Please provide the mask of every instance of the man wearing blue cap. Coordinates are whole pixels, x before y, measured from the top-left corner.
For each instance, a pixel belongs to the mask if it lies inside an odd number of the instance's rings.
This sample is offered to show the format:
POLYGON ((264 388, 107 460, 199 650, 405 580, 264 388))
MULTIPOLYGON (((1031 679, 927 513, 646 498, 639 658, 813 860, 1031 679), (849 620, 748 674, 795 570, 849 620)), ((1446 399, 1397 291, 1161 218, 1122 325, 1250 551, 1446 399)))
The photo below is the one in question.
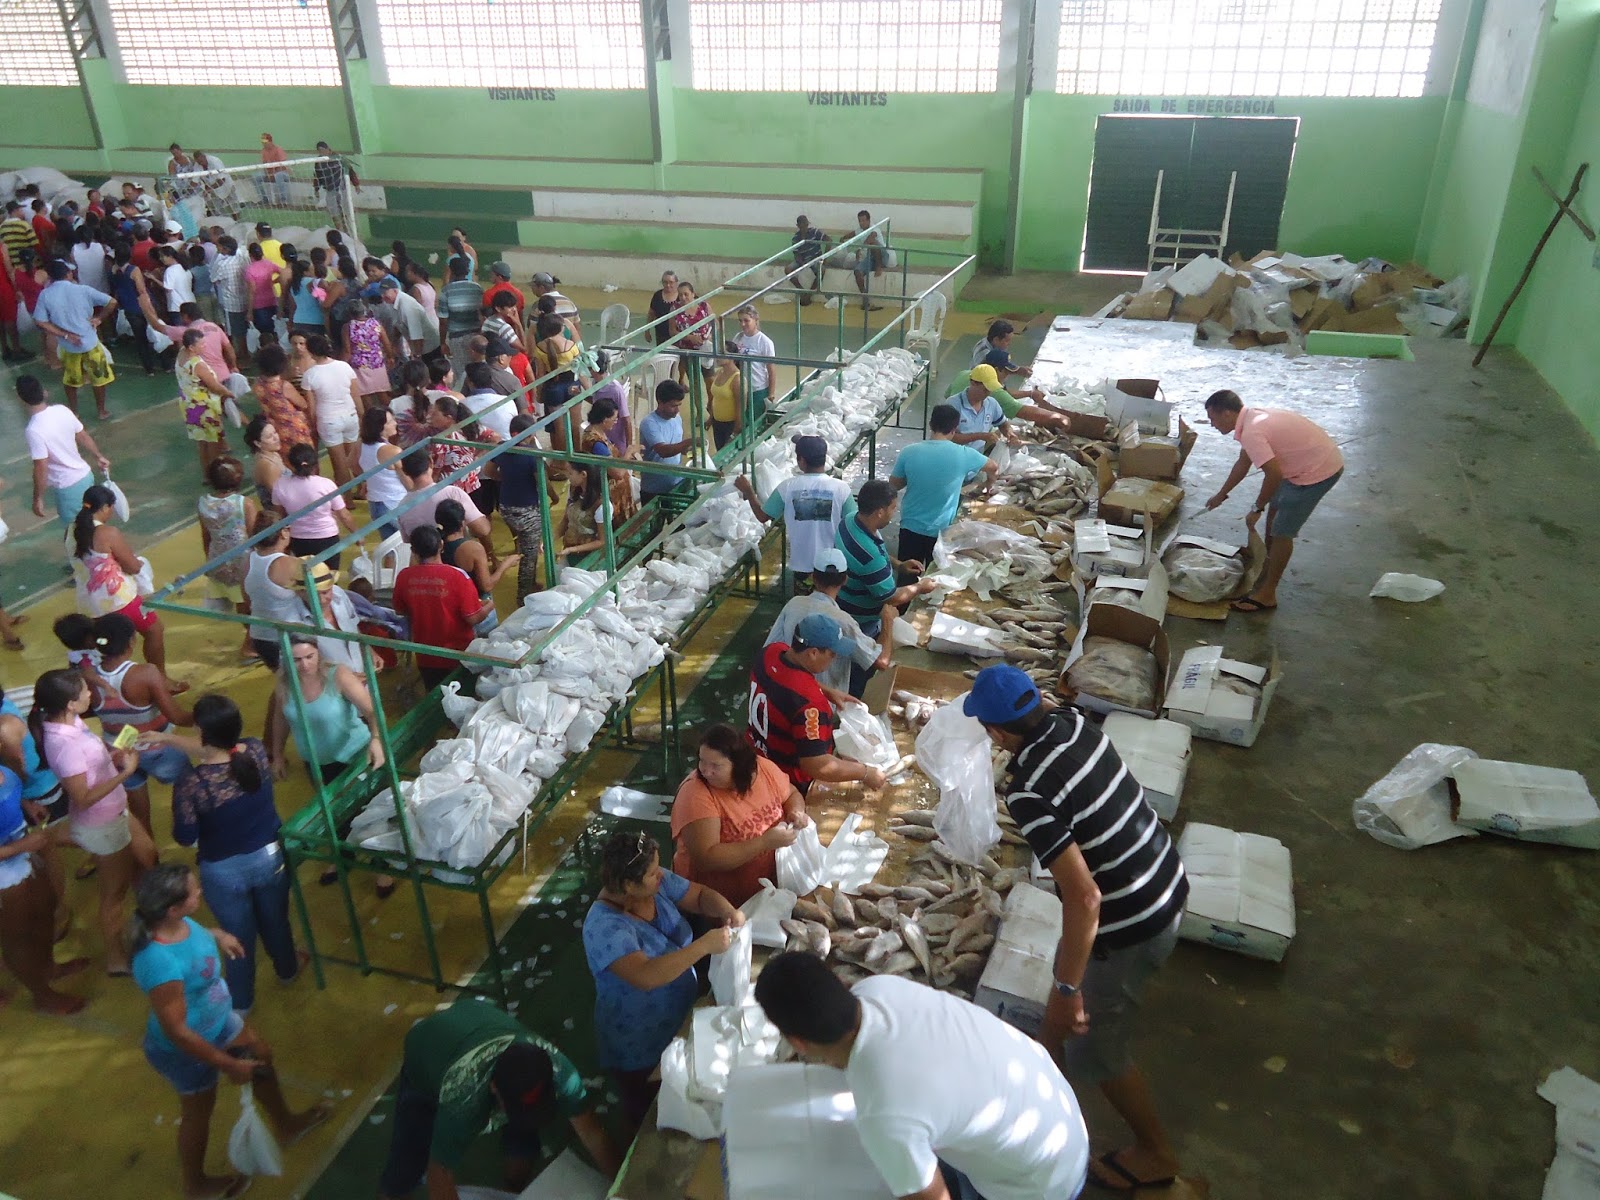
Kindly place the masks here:
POLYGON ((1015 667, 997 664, 979 672, 962 710, 983 724, 991 739, 1013 755, 1005 803, 1038 859, 1054 878, 1062 905, 1063 927, 1054 965, 1055 985, 1038 1036, 1052 1054, 1060 1053, 1067 1073, 1096 1083, 1135 1135, 1135 1145, 1103 1154, 1091 1164, 1091 1178, 1108 1189, 1126 1191, 1172 1184, 1179 1166, 1143 1075, 1130 1056, 1134 1009, 1145 983, 1171 954, 1188 891, 1187 877, 1172 841, 1108 739, 1075 708, 1047 708, 1031 678, 1015 667))
POLYGON ((837 654, 849 652, 854 644, 837 621, 823 614, 812 614, 796 623, 790 643, 772 642, 764 647, 751 674, 747 736, 758 751, 782 769, 804 796, 814 780, 833 783, 860 781, 868 788, 882 788, 887 778, 881 770, 836 755, 834 737, 836 718, 833 703, 815 677, 827 670, 837 654))

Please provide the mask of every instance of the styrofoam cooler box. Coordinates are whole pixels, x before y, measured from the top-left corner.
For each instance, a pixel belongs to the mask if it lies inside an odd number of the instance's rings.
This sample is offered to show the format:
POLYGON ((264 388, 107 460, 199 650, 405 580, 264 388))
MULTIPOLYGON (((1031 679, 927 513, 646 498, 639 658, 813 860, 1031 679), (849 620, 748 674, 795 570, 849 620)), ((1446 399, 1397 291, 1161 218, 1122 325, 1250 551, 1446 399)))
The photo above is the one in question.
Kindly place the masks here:
POLYGON ((973 998, 973 1002, 1030 1036, 1037 1032, 1053 987, 1055 954, 1062 932, 1061 902, 1055 894, 1020 882, 1009 891, 995 943, 973 998))
POLYGON ((1178 840, 1178 851, 1189 879, 1190 892, 1179 927, 1179 936, 1258 958, 1281 961, 1295 933, 1291 858, 1288 849, 1275 839, 1201 823, 1189 823, 1178 840))
POLYGON ((1107 715, 1103 724, 1103 731, 1129 771, 1142 787, 1146 798, 1162 821, 1170 822, 1177 813, 1192 753, 1192 732, 1186 725, 1165 719, 1153 719, 1120 712, 1107 715))
POLYGON ((1600 850, 1600 809, 1581 774, 1570 770, 1492 760, 1470 759, 1454 767, 1453 777, 1460 801, 1455 821, 1466 827, 1516 839, 1600 850))
POLYGON ((856 1130, 854 1098, 844 1073, 827 1066, 792 1063, 747 1067, 736 1072, 729 1081, 725 1107, 724 1156, 727 1200, 892 1200, 892 1195, 864 1150, 856 1130))

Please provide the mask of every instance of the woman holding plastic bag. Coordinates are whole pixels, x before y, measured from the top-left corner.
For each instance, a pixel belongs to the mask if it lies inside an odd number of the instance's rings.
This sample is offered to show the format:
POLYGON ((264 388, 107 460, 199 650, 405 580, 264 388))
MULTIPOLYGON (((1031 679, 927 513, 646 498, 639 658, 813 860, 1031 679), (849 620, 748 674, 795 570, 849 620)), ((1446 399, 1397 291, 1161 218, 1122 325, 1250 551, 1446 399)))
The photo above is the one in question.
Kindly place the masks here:
POLYGON ((663 1052, 682 1024, 701 989, 694 967, 702 960, 728 949, 745 916, 720 894, 660 867, 658 844, 648 833, 616 831, 608 838, 601 851, 599 895, 584 919, 583 935, 586 957, 596 984, 595 1025, 600 1062, 613 1074, 625 1118, 637 1129, 660 1084, 648 1081, 663 1052), (683 913, 696 914, 719 924, 694 939, 683 913))
POLYGON ((133 977, 152 1005, 142 1045, 147 1062, 179 1093, 182 1119, 178 1127, 178 1152, 184 1194, 189 1198, 238 1196, 250 1183, 243 1175, 216 1176, 205 1173, 205 1159, 219 1073, 253 1088, 278 1138, 289 1146, 329 1117, 332 1106, 322 1103, 298 1114, 289 1109, 272 1063, 272 1049, 235 1013, 220 959, 241 957, 244 950, 236 938, 221 930, 207 930, 191 918, 200 905, 201 887, 192 869, 182 864, 161 864, 147 873, 136 888, 136 908, 130 931, 133 977))
POLYGON ((776 880, 776 850, 794 844, 799 831, 810 823, 803 797, 781 769, 758 753, 744 736, 727 724, 709 726, 700 739, 697 766, 679 787, 672 807, 671 832, 677 848, 672 870, 678 875, 712 889, 738 907, 760 891, 760 879, 776 880))
MULTIPOLYGON (((166 665, 164 627, 159 614, 143 609, 139 581, 146 564, 134 553, 120 531, 110 523, 115 514, 116 494, 103 483, 88 488, 67 536, 75 580, 83 611, 93 618, 116 612, 128 617, 140 635, 146 661, 165 674, 166 665)), ((188 684, 172 683, 174 693, 186 690, 188 684)))

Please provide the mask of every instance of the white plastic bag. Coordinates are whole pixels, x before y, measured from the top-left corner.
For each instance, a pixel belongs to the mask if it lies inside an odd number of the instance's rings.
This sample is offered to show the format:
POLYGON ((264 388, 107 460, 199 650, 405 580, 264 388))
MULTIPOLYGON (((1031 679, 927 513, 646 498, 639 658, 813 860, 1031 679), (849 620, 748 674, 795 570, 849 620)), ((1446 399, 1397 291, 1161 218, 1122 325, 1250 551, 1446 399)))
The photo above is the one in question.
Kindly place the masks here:
POLYGON ((703 1104, 691 1099, 688 1094, 690 1079, 687 1041, 683 1038, 675 1038, 664 1051, 660 1063, 661 1084, 657 1104, 657 1128, 681 1130, 700 1140, 713 1140, 721 1133, 721 1104, 703 1104))
POLYGON ((1387 572, 1379 578, 1369 593, 1371 598, 1389 598, 1411 603, 1424 602, 1437 596, 1445 590, 1443 582, 1409 573, 1387 572))
POLYGON ((916 764, 940 787, 940 799, 933 824, 943 842, 962 860, 976 865, 1000 839, 1000 829, 996 819, 996 797, 990 741, 981 723, 961 712, 966 694, 939 708, 920 732, 915 743, 916 764))
POLYGON ((9 535, 9 527, 2 517, 0 517, 0 544, 3 544, 9 535))
POLYGON ((798 831, 796 839, 790 846, 778 848, 775 854, 777 881, 778 887, 794 893, 797 897, 810 894, 824 881, 825 856, 814 820, 798 831))
POLYGON ((224 397, 223 404, 223 413, 226 420, 236 429, 244 424, 242 414, 233 396, 224 397))
POLYGON ((1408 851, 1455 838, 1477 836, 1475 831, 1453 823, 1447 779, 1460 764, 1479 756, 1465 747, 1424 742, 1409 752, 1396 766, 1353 803, 1353 816, 1356 826, 1387 845, 1408 851))
POLYGON ((840 705, 837 713, 838 723, 835 730, 836 746, 839 753, 858 762, 886 771, 893 769, 899 761, 900 754, 886 716, 872 714, 863 704, 840 705))
POLYGON ((129 519, 131 510, 126 495, 117 483, 107 473, 102 480, 102 484, 113 492, 113 509, 119 521, 126 523, 129 519))
POLYGON ((153 568, 148 559, 141 556, 138 560, 140 564, 140 569, 134 580, 138 595, 142 597, 152 595, 156 589, 153 580, 153 568))
POLYGON ((710 957, 708 974, 712 991, 717 1004, 723 1006, 740 1006, 746 1003, 751 993, 752 930, 747 922, 733 931, 732 941, 728 950, 710 957))
POLYGON ((229 1136, 228 1159, 234 1170, 248 1176, 261 1175, 278 1176, 282 1174, 281 1152, 277 1142, 253 1101, 253 1090, 249 1083, 241 1088, 241 1113, 229 1136))
POLYGON ((780 922, 791 917, 798 898, 796 893, 776 886, 769 880, 763 878, 760 882, 762 889, 740 906, 746 917, 746 923, 753 944, 781 950, 787 944, 787 936, 780 927, 780 922))
POLYGON ((461 693, 461 684, 457 681, 452 681, 442 690, 441 703, 445 717, 459 729, 468 722, 481 706, 483 702, 461 693))

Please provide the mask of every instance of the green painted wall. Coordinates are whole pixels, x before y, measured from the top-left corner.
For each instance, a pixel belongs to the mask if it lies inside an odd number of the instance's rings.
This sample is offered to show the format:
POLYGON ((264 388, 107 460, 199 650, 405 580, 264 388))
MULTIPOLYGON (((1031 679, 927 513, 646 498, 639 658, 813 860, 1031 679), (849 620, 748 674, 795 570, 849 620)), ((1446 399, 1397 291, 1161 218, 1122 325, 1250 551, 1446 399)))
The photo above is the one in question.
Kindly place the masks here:
MULTIPOLYGON (((1307 254, 1340 252, 1356 258, 1374 255, 1399 261, 1411 257, 1428 192, 1428 170, 1446 110, 1443 97, 1403 100, 1279 99, 1274 116, 1301 119, 1280 232, 1281 248, 1307 254)), ((1114 98, 1035 94, 1028 99, 1017 267, 1025 269, 1075 270, 1083 237, 1097 117, 1113 112, 1114 98)))
MULTIPOLYGON (((381 120, 381 144, 364 146, 365 153, 444 158, 442 181, 470 182, 476 159, 592 159, 649 162, 652 151, 646 93, 558 90, 553 101, 491 100, 488 88, 405 88, 373 85, 371 98, 381 120)), ((532 174, 524 163, 524 177, 532 174)))
MULTIPOLYGON (((80 87, 12 87, 6 89, 7 115, 1 138, 7 146, 47 148, 54 150, 77 148, 95 149, 97 144, 80 87)), ((16 165, 27 165, 11 153, 9 157, 16 165)))
MULTIPOLYGON (((1570 221, 1564 221, 1550 239, 1518 308, 1521 317, 1516 346, 1563 398, 1591 435, 1600 441, 1600 378, 1595 369, 1594 332, 1600 328, 1600 269, 1595 266, 1596 245, 1587 241, 1570 221)), ((1565 156, 1548 160, 1547 176, 1559 174, 1558 188, 1564 189, 1581 162, 1592 163, 1589 179, 1574 206, 1592 228, 1600 227, 1600 115, 1600 44, 1591 43, 1590 58, 1565 156)), ((1552 206, 1541 196, 1541 211, 1548 214, 1552 206)))

